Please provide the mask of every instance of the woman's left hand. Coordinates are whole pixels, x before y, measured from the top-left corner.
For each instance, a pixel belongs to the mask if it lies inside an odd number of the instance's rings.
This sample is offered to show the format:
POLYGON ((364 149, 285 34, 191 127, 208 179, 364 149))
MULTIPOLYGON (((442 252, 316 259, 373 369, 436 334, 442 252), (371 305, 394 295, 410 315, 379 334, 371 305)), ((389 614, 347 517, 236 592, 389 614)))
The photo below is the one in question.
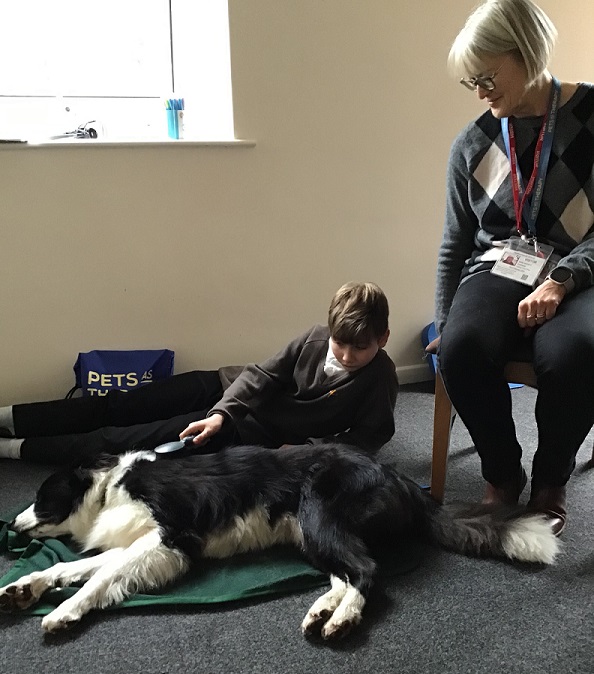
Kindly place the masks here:
POLYGON ((533 328, 541 325, 546 321, 552 319, 556 313, 558 307, 567 292, 564 286, 549 280, 545 281, 529 295, 518 304, 518 323, 521 328, 533 328))

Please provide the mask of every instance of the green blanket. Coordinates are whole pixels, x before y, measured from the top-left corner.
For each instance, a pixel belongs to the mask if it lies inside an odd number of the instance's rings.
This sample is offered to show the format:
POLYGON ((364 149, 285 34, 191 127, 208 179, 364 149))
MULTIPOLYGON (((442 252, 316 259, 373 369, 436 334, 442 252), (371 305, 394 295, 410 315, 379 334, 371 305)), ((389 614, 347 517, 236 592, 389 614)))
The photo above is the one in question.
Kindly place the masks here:
MULTIPOLYGON (((137 594, 113 608, 153 605, 190 604, 209 604, 251 598, 259 596, 282 594, 329 584, 327 575, 315 569, 301 558, 295 549, 287 547, 277 547, 261 552, 238 555, 224 560, 204 560, 177 582, 155 593, 137 594)), ((81 557, 69 543, 69 539, 53 539, 33 540, 9 530, 7 522, 13 518, 7 517, 0 521, 0 552, 18 557, 10 571, 0 579, 0 588, 31 572, 46 569, 57 563, 77 560, 81 557)), ((396 558, 383 560, 384 573, 388 575, 404 573, 418 566, 420 553, 418 549, 406 547, 396 558)), ((50 612, 62 601, 76 592, 77 587, 66 587, 48 591, 40 602, 24 612, 30 615, 44 615, 50 612)))

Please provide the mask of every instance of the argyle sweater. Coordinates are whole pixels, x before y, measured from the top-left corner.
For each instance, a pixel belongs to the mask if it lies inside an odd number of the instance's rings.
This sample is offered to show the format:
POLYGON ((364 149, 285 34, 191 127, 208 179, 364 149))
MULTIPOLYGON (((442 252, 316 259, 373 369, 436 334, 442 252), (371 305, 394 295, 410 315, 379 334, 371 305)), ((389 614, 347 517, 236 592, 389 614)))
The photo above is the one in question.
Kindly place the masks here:
MULTIPOLYGON (((510 165, 501 130, 501 122, 488 111, 459 133, 452 146, 447 175, 447 196, 444 235, 438 257, 435 324, 439 333, 445 324, 457 287, 472 274, 489 270, 495 262, 483 262, 481 256, 497 241, 504 241, 516 233, 510 165)), ((538 240, 553 246, 552 264, 569 268, 573 274, 576 292, 594 284, 594 84, 580 84, 572 97, 559 109, 541 206, 536 223, 538 240)), ((536 144, 543 118, 539 117, 513 118, 518 160, 525 185, 532 172, 536 144)))

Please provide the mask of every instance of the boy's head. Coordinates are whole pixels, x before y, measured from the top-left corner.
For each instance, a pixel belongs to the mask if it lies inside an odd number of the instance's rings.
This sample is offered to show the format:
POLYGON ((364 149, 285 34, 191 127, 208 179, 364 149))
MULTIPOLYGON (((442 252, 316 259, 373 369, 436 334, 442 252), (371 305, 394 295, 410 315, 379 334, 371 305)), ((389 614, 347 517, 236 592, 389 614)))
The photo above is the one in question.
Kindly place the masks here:
POLYGON ((368 282, 352 282, 344 285, 339 289, 332 300, 329 310, 328 321, 331 337, 331 345, 335 358, 348 370, 356 370, 368 364, 375 356, 378 350, 384 347, 389 337, 388 320, 389 312, 388 301, 383 291, 376 284, 368 282))

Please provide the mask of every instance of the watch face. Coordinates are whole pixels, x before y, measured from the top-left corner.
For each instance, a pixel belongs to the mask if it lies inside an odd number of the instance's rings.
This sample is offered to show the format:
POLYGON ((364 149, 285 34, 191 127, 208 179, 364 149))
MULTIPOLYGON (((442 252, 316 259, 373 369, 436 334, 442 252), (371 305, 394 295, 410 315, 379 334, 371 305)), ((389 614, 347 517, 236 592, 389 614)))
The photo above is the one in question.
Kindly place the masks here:
POLYGON ((572 277, 571 273, 568 269, 564 268, 555 268, 550 274, 550 278, 554 281, 558 283, 566 283, 572 277))

